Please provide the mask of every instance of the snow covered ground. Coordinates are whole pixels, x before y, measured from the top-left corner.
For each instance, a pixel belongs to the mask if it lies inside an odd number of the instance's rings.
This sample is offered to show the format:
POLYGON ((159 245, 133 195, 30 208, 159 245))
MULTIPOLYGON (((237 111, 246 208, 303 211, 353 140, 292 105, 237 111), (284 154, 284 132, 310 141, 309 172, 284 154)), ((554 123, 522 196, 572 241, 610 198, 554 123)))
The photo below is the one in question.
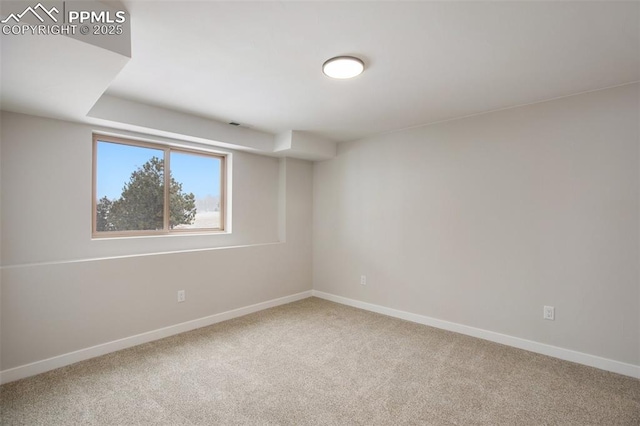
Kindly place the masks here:
POLYGON ((195 218, 194 223, 190 225, 179 225, 174 228, 176 229, 203 229, 220 228, 220 211, 205 211, 203 212, 197 212, 195 218))

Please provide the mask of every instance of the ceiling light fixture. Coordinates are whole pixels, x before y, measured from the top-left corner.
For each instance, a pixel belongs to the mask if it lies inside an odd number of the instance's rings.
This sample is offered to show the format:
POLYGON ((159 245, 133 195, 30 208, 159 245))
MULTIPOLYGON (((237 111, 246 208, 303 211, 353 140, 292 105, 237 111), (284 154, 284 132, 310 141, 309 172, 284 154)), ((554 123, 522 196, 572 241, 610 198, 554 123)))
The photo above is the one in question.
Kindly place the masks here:
POLYGON ((339 56, 330 59, 325 62, 322 67, 323 73, 329 77, 337 79, 345 79, 352 78, 362 73, 364 69, 364 62, 358 58, 349 56, 339 56))

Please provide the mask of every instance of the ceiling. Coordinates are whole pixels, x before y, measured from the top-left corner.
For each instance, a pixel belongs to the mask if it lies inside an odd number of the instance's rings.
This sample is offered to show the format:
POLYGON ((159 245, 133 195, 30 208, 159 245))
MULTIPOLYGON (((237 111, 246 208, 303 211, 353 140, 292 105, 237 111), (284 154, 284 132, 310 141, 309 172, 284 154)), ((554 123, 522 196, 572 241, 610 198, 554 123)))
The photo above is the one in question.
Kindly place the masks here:
POLYGON ((124 1, 124 5, 107 0, 91 2, 92 9, 128 9, 127 30, 118 39, 100 35, 96 41, 87 37, 0 35, 0 109, 73 121, 109 128, 273 155, 319 160, 335 156, 335 142, 357 139, 371 135, 640 81, 640 2, 509 2, 244 2, 124 1), (351 80, 334 80, 324 76, 320 68, 326 59, 339 55, 355 55, 365 60, 366 72, 351 80), (241 128, 227 125, 230 121, 241 123, 241 128))
POLYGON ((131 17, 132 57, 109 86, 105 94, 226 122, 234 121, 251 128, 276 134, 290 130, 304 131, 337 141, 351 140, 375 134, 608 87, 640 80, 640 2, 289 2, 156 2, 124 1, 131 17), (364 59, 366 72, 350 81, 331 80, 323 75, 320 67, 327 58, 348 54, 364 59))

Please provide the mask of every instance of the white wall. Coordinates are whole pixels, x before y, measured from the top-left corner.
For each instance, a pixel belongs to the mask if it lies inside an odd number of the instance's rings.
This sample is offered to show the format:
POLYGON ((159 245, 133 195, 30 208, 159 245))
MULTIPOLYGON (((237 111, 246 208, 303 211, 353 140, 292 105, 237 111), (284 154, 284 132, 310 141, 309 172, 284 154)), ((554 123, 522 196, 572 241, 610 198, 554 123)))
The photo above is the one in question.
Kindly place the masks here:
POLYGON ((311 289, 311 222, 312 164, 305 161, 273 158, 238 152, 233 152, 233 233, 227 235, 174 236, 101 240, 91 240, 91 127, 73 123, 3 112, 1 124, 1 175, 2 213, 0 230, 2 237, 0 371, 100 344, 311 289), (178 304, 175 293, 181 288, 187 291, 187 302, 178 304), (278 242, 279 223, 286 227, 287 242, 278 242))
POLYGON ((640 366, 639 186, 639 87, 635 84, 383 135, 339 145, 337 158, 314 165, 313 287, 319 291, 628 363, 640 366), (556 321, 542 320, 542 305, 556 306, 556 321), (367 274, 368 285, 360 286, 360 274, 367 274))
POLYGON ((134 238, 126 240, 110 239, 91 239, 91 225, 92 127, 63 121, 39 118, 27 115, 2 112, 2 157, 3 237, 2 266, 55 261, 64 261, 99 257, 190 249, 277 242, 278 238, 278 159, 241 152, 232 152, 232 175, 233 233, 225 235, 213 235, 134 238))
POLYGON ((281 160, 233 152, 233 234, 92 241, 90 237, 91 193, 91 126, 2 112, 0 153, 1 227, 0 371, 163 327, 311 289, 313 236, 313 289, 325 292, 633 364, 640 365, 639 184, 639 85, 632 85, 341 144, 337 159, 315 164, 297 160, 281 160), (556 322, 541 320, 543 304, 556 305, 556 322), (176 290, 187 289, 187 303, 176 304, 176 290), (359 285, 360 274, 367 274, 368 286, 359 285))

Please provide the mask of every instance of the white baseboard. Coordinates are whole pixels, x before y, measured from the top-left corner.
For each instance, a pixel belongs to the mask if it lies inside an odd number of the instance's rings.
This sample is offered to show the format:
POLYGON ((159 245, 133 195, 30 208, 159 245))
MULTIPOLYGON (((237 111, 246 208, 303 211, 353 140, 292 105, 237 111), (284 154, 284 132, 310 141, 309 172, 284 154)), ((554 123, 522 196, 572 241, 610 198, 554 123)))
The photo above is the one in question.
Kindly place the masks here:
POLYGON ((549 356, 636 378, 640 378, 640 366, 621 362, 537 342, 498 333, 460 324, 411 313, 364 302, 315 290, 312 291, 313 296, 346 305, 429 326, 479 338, 549 356))
POLYGON ((515 337, 429 317, 364 302, 315 290, 310 290, 299 293, 224 312, 117 340, 5 370, 0 371, 0 384, 6 383, 38 374, 88 359, 199 328, 313 296, 346 305, 410 321, 491 341, 569 361, 640 379, 640 366, 634 365, 515 337))
POLYGON ((79 350, 6 370, 0 371, 0 384, 3 384, 72 364, 81 361, 145 343, 157 340, 238 317, 273 307, 289 303, 312 296, 312 290, 307 291, 267 301, 193 320, 155 330, 79 350))

